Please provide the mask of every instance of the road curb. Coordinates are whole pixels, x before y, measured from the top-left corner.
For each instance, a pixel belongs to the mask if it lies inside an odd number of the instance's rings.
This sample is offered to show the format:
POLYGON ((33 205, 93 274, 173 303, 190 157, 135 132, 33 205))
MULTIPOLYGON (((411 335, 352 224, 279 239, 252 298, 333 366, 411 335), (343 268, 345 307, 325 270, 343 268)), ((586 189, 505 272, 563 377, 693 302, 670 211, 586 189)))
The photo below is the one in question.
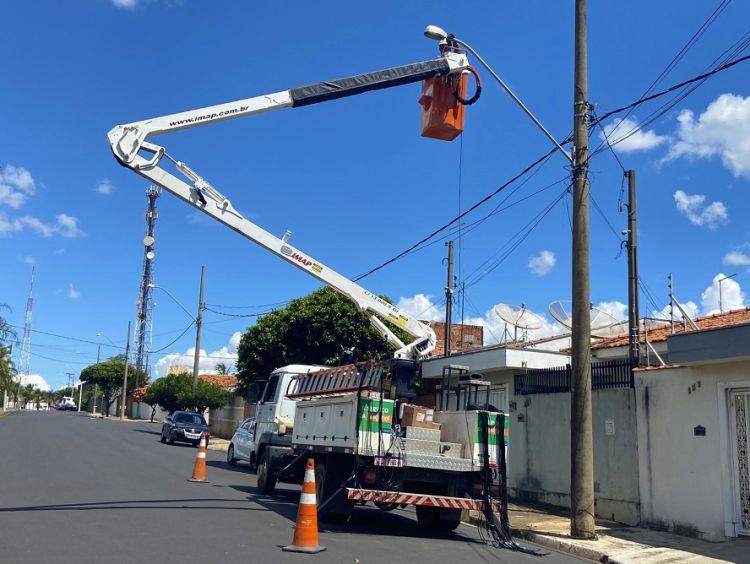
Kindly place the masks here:
MULTIPOLYGON (((515 538, 521 539, 559 551, 590 560, 610 564, 618 564, 616 560, 611 560, 605 552, 589 547, 581 546, 564 538, 543 534, 527 529, 520 529, 512 528, 512 533, 515 538)), ((484 526, 484 518, 476 516, 469 516, 468 523, 478 527, 484 526)))

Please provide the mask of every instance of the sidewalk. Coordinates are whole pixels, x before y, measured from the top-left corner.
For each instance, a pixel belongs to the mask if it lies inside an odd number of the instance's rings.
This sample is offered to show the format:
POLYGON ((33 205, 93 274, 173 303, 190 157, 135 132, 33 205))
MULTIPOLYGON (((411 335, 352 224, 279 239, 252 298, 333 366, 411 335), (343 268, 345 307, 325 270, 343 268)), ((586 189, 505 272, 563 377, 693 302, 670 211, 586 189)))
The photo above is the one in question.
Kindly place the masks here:
MULTIPOLYGON (((654 530, 628 526, 604 520, 596 520, 597 539, 589 541, 569 538, 569 516, 551 510, 518 505, 511 503, 509 507, 509 518, 513 533, 517 537, 594 561, 625 564, 634 563, 659 563, 663 562, 696 564, 741 563, 750 563, 750 539, 741 539, 719 543, 714 543, 654 530)), ((480 514, 472 512, 471 522, 479 526, 482 519, 480 514)))

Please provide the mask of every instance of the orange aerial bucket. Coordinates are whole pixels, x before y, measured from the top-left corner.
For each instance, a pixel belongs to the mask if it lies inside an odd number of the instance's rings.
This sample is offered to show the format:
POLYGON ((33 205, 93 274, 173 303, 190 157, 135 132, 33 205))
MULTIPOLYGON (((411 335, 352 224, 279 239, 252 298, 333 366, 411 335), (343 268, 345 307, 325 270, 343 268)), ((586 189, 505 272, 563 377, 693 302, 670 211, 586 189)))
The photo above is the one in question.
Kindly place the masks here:
POLYGON ((481 87, 477 73, 471 67, 470 71, 475 75, 477 82, 477 91, 470 101, 466 99, 468 84, 468 78, 466 73, 438 77, 424 80, 422 84, 422 95, 418 102, 422 106, 421 119, 421 136, 448 141, 455 139, 464 130, 465 106, 477 100, 481 92, 481 87))

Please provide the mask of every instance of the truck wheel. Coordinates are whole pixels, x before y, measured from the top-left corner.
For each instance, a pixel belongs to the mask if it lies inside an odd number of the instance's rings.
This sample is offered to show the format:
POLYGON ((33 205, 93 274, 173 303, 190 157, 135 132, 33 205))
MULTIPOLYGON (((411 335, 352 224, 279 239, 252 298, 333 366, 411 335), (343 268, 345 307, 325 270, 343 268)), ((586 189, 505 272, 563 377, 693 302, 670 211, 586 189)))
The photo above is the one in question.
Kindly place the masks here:
POLYGON ((257 476, 257 487, 260 492, 265 495, 271 495, 275 489, 276 479, 270 467, 270 463, 267 449, 261 455, 260 461, 258 465, 257 476))
POLYGON ((443 532, 449 532, 454 530, 460 525, 461 509, 452 509, 432 507, 419 504, 416 508, 416 513, 418 522, 421 527, 434 531, 443 532))

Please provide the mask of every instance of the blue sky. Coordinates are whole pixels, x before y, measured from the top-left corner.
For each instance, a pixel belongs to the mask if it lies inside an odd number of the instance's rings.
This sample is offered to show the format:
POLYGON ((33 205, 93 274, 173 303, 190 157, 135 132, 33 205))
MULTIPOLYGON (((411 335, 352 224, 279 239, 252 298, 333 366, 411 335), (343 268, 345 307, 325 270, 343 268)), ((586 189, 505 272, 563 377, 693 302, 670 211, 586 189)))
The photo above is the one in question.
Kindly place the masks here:
MULTIPOLYGON (((0 106, 0 300, 14 308, 3 315, 22 332, 32 264, 36 267, 30 372, 56 389, 96 358, 98 342, 105 358, 124 347, 128 319, 134 320, 143 256, 147 183, 117 164, 110 152, 105 133, 115 125, 436 57, 436 45, 422 36, 425 24, 438 24, 470 43, 560 140, 572 128, 573 2, 463 2, 293 3, 281 8, 272 3, 141 0, 82 0, 70 2, 8 2, 3 9, 3 73, 0 106)), ((291 229, 292 244, 346 276, 354 277, 390 259, 489 194, 549 149, 548 142, 477 64, 484 81, 484 96, 469 109, 463 138, 449 144, 419 137, 419 85, 411 85, 304 108, 291 109, 166 135, 155 139, 223 192, 246 217, 278 236, 291 229)), ((745 220, 750 173, 750 90, 745 62, 712 78, 615 149, 624 168, 638 171, 640 276, 651 294, 641 296, 642 315, 667 305, 667 275, 673 272, 676 295, 693 315, 718 311, 718 278, 737 273, 721 284, 723 309, 745 306, 750 279, 750 231, 745 220)), ((501 338, 504 324, 491 312, 497 303, 523 304, 551 321, 538 334, 556 332, 546 308, 551 301, 571 299, 569 199, 563 196, 531 232, 524 227, 562 194, 568 172, 563 157, 555 155, 522 185, 514 184, 467 217, 462 238, 456 232, 456 273, 466 286, 465 299, 454 308, 457 319, 485 323, 487 342, 501 338)), ((320 287, 317 282, 166 193, 158 201, 155 280, 192 312, 196 308, 200 267, 206 266, 206 303, 202 372, 219 362, 231 364, 239 335, 255 318, 219 314, 247 315, 268 310, 320 287)), ((598 115, 639 99, 720 2, 593 2, 589 8, 589 98, 598 115)), ((591 301, 621 317, 627 297, 626 258, 615 233, 626 227, 626 215, 617 209, 623 183, 619 162, 606 149, 591 161, 591 192, 600 210, 591 207, 591 301)), ((446 250, 443 239, 361 280, 366 289, 388 295, 421 318, 443 318, 446 250)), ((750 10, 744 2, 731 2, 655 88, 659 90, 699 74, 747 31, 750 10)), ((188 316, 165 292, 156 289, 152 362, 160 376, 170 363, 190 364, 194 337, 188 316)), ((626 119, 641 125, 670 97, 637 107, 626 119)), ((592 133, 591 148, 601 144, 601 128, 592 133)), ((601 124, 610 132, 619 114, 601 124)))

